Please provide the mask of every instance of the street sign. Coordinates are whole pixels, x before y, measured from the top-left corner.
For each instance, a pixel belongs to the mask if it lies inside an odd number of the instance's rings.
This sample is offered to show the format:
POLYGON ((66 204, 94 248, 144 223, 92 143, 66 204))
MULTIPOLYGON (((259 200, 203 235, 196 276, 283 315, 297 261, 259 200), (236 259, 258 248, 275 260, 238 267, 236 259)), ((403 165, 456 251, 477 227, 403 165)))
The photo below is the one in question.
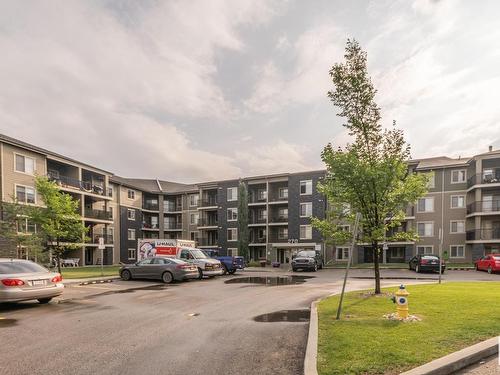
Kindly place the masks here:
POLYGON ((104 242, 104 238, 103 237, 99 237, 98 249, 100 250, 104 250, 105 248, 104 242))

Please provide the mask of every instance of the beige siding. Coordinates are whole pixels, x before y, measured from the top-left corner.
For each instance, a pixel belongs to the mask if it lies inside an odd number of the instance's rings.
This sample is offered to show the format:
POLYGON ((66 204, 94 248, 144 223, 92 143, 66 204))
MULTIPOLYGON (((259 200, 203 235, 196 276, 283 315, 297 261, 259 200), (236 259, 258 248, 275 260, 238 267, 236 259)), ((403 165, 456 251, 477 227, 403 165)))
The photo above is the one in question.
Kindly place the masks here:
POLYGON ((129 188, 128 188, 124 186, 120 186, 119 197, 120 205, 128 207, 132 207, 140 209, 142 208, 142 191, 129 188), (135 198, 133 199, 129 199, 128 196, 128 190, 133 190, 135 193, 135 198))

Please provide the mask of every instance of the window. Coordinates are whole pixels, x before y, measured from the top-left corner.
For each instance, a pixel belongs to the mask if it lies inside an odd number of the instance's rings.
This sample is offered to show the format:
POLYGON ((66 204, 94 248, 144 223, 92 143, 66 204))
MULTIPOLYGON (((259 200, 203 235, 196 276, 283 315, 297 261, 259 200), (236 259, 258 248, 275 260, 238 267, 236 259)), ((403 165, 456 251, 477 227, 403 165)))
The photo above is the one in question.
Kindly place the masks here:
POLYGON ((312 226, 310 225, 300 225, 300 239, 312 239, 312 226))
POLYGON ((238 209, 236 208, 228 208, 227 211, 227 221, 236 221, 238 216, 238 209))
POLYGON ((465 221, 461 220, 456 220, 458 221, 451 221, 450 224, 450 233, 465 233, 465 221))
POLYGON ((189 197, 190 206, 193 207, 198 206, 199 196, 198 194, 191 194, 189 197))
POLYGON ((428 183, 427 188, 435 188, 435 172, 430 172, 428 173, 429 177, 429 181, 428 183))
POLYGON ((236 187, 232 187, 227 189, 227 201, 235 201, 238 199, 237 194, 238 196, 238 188, 236 187))
POLYGON ((262 209, 258 210, 258 219, 261 220, 265 220, 267 217, 267 210, 265 209, 262 209))
POLYGON ((233 257, 238 255, 238 249, 236 248, 228 248, 227 251, 227 256, 233 256, 233 257))
POLYGON ((135 229, 128 229, 128 240, 135 240, 136 238, 136 233, 135 229))
POLYGON ((128 220, 135 220, 136 216, 135 218, 135 210, 133 209, 127 209, 127 216, 128 220))
POLYGON ((36 159, 17 154, 15 154, 15 168, 16 172, 19 172, 28 174, 33 175, 35 171, 35 160, 36 159))
POLYGON ((109 197, 113 197, 113 189, 112 187, 108 187, 107 190, 108 194, 107 194, 109 197))
POLYGON ((127 195, 128 199, 135 199, 135 192, 134 190, 130 190, 130 188, 127 192, 127 195))
POLYGON ((462 183, 466 181, 466 171, 465 169, 463 170, 453 170, 451 173, 451 183, 462 183))
POLYGON ((21 233, 27 233, 32 234, 37 232, 36 224, 32 222, 28 219, 27 218, 23 218, 18 221, 18 232, 21 233))
POLYGON ((197 213, 191 213, 190 216, 190 224, 193 225, 197 225, 199 220, 199 214, 197 213))
POLYGON ((465 196, 463 195, 454 195, 452 196, 451 197, 451 208, 464 208, 465 206, 465 196))
POLYGON ((312 194, 312 180, 303 180, 305 181, 300 181, 300 195, 308 195, 312 194))
POLYGON ((350 225, 339 225, 339 228, 341 231, 350 232, 350 225))
POLYGON ((425 254, 433 254, 433 246, 417 246, 417 255, 420 254, 424 255, 425 254))
POLYGON ((433 212, 434 210, 434 198, 432 197, 428 197, 426 198, 422 198, 418 200, 417 208, 417 212, 433 212))
POLYGON ((349 257, 349 248, 347 247, 337 247, 336 250, 336 260, 338 260, 343 261, 343 260, 347 261, 349 257))
POLYGON ((197 241, 198 239, 198 233, 196 231, 192 231, 191 233, 190 231, 190 239, 193 241, 197 241))
POLYGON ((286 187, 280 187, 278 191, 280 200, 281 199, 287 199, 288 197, 288 188, 286 187))
POLYGON ((227 231, 227 241, 237 241, 237 228, 228 228, 227 231))
POLYGON ((465 246, 463 245, 451 245, 450 248, 450 258, 464 258, 465 256, 465 246))
POLYGON ((266 200, 267 196, 267 191, 263 189, 259 189, 257 193, 258 200, 263 201, 261 200, 266 200))
POLYGON ((135 260, 136 258, 136 249, 132 248, 128 248, 127 252, 128 256, 128 260, 135 260))
POLYGON ((34 204, 36 203, 35 190, 34 188, 25 186, 16 185, 16 198, 19 203, 23 203, 34 204))
POLYGON ((430 237, 434 235, 434 222, 420 222, 418 223, 417 224, 417 232, 420 237, 430 237))
POLYGON ((279 208, 278 211, 278 217, 282 219, 288 219, 288 208, 279 208))
POLYGON ((278 239, 281 240, 288 239, 288 228, 279 228, 278 231, 278 239))
POLYGON ((312 215, 312 202, 308 202, 304 203, 300 203, 300 217, 311 217, 312 215))

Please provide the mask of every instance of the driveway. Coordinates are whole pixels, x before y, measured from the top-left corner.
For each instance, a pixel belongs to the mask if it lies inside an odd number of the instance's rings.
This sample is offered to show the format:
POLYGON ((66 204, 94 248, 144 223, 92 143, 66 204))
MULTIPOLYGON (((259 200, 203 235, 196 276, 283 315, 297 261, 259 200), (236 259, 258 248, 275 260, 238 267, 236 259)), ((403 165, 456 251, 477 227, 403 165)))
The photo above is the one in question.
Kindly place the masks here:
MULTIPOLYGON (((169 285, 138 281, 68 287, 61 300, 44 306, 34 303, 0 306, 0 341, 9 345, 0 345, 0 373, 19 374, 206 374, 301 374, 309 322, 301 320, 304 316, 291 314, 277 317, 288 321, 270 322, 274 316, 261 317, 262 322, 254 321, 255 317, 282 310, 305 310, 316 298, 340 291, 343 274, 343 270, 325 270, 315 273, 300 273, 299 276, 315 276, 309 279, 298 280, 299 284, 271 286, 248 283, 225 283, 233 276, 169 285)), ((353 278, 348 281, 348 290, 373 288, 373 280, 353 278)), ((284 275, 284 271, 270 272, 245 272, 235 276, 257 278, 249 281, 263 281, 260 277, 284 275)), ((370 271, 356 270, 352 276, 365 277, 372 275, 370 271)), ((400 280, 383 280, 383 285, 399 284, 400 280)), ((396 273, 390 275, 409 276, 408 270, 396 273)), ((456 274, 457 280, 473 273, 456 274)), ((434 282, 431 280, 405 281, 403 282, 434 282)))

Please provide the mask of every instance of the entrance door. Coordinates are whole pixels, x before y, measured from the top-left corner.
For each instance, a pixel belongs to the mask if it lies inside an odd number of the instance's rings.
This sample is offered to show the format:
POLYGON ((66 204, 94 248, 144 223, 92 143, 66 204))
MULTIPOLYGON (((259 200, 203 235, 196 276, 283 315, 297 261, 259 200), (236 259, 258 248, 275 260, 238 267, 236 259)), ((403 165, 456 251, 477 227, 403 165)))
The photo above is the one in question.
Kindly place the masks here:
POLYGON ((93 265, 93 255, 94 249, 88 248, 86 248, 85 251, 85 265, 93 265))
POLYGON ((404 263, 405 261, 405 248, 403 247, 390 247, 387 251, 387 263, 404 263))

